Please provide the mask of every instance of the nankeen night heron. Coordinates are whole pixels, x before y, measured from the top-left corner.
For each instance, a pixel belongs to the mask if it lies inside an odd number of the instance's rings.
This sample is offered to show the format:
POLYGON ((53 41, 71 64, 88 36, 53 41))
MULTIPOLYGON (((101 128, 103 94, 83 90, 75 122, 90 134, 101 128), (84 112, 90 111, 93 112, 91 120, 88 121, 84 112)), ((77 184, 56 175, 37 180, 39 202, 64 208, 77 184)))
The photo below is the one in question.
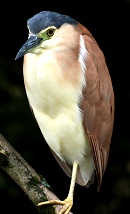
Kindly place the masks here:
POLYGON ((55 12, 43 11, 30 18, 27 22, 27 26, 29 30, 29 34, 28 39, 16 55, 16 59, 24 56, 23 70, 25 87, 30 106, 42 133, 54 156, 64 171, 71 179, 70 189, 67 198, 63 201, 52 201, 42 202, 37 205, 52 204, 56 203, 64 205, 59 214, 68 214, 73 204, 73 198, 75 182, 82 186, 89 186, 94 180, 94 174, 96 174, 97 180, 97 190, 100 190, 103 175, 107 165, 113 128, 114 118, 114 95, 112 83, 104 55, 98 45, 91 33, 81 24, 76 20, 66 15, 62 15, 55 12))

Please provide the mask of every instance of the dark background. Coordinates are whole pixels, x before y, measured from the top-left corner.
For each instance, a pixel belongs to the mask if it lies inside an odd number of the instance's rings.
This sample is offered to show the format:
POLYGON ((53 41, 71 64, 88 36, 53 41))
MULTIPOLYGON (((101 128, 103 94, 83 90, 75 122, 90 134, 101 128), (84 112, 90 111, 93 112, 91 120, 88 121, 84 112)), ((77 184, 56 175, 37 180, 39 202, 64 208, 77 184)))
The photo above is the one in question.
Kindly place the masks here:
MULTIPOLYGON (((15 57, 19 49, 27 39, 28 35, 26 24, 27 19, 39 12, 43 10, 50 10, 69 15, 76 19, 88 28, 95 38, 105 55, 112 80, 115 94, 115 120, 110 153, 107 169, 104 176, 100 193, 96 193, 96 184, 92 185, 89 189, 76 185, 74 199, 74 205, 71 211, 77 214, 87 213, 96 214, 110 214, 129 213, 130 197, 130 124, 129 126, 130 116, 129 112, 130 106, 130 92, 129 88, 130 56, 129 52, 130 48, 130 1, 126 0, 118 1, 119 0, 101 1, 94 0, 82 1, 30 1, 19 1, 15 2, 9 1, 4 1, 0 7, 0 131, 11 144, 26 160, 36 171, 44 176, 52 187, 57 196, 61 199, 65 199, 68 193, 70 179, 64 173, 52 155, 30 111, 24 88, 22 69, 23 58, 15 61, 15 57)), ((0 213, 5 214, 14 213, 12 214, 28 212, 32 214, 37 214, 35 207, 21 189, 17 186, 13 180, 0 169, 0 213)))

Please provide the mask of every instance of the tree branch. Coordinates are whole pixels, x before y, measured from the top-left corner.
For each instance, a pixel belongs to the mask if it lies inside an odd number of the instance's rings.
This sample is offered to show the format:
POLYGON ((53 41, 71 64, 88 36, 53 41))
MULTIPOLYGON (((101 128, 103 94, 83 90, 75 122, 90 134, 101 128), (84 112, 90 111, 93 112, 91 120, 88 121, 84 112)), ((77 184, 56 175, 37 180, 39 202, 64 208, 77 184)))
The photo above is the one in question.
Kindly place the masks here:
MULTIPOLYGON (((39 207, 38 208, 37 204, 42 201, 53 200, 57 200, 58 198, 51 190, 49 185, 46 180, 33 169, 23 158, 9 143, 0 133, 0 167, 15 181, 28 196, 31 201, 33 202, 37 209, 39 213, 41 213, 48 214, 46 213, 55 214, 53 213, 58 214, 61 208, 61 205, 47 205, 39 207)), ((72 214, 71 211, 70 214, 72 214)))

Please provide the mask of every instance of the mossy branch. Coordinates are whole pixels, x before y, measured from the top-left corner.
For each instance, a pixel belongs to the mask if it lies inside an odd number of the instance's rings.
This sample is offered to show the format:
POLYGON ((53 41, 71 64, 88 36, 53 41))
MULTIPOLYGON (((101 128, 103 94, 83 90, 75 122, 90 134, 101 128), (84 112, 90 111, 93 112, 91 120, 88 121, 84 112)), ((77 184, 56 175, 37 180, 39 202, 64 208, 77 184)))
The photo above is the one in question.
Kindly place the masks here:
MULTIPOLYGON (((10 144, 0 133, 0 167, 15 181, 28 196, 31 201, 33 202, 37 209, 39 213, 50 214, 58 214, 61 208, 61 205, 47 205, 38 207, 37 204, 42 201, 53 200, 57 200, 58 198, 50 189, 49 185, 44 178, 35 171, 23 158, 10 144)), ((72 214, 71 211, 70 214, 72 214)))

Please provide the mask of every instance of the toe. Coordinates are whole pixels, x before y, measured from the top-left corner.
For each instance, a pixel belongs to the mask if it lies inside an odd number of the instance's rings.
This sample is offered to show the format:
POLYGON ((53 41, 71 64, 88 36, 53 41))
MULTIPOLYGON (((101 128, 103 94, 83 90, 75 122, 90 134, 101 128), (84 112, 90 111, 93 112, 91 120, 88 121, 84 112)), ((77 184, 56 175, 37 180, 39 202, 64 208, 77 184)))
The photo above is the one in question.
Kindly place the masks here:
POLYGON ((68 214, 70 211, 73 205, 73 200, 69 198, 68 198, 64 200, 65 203, 62 208, 59 214, 68 214))

